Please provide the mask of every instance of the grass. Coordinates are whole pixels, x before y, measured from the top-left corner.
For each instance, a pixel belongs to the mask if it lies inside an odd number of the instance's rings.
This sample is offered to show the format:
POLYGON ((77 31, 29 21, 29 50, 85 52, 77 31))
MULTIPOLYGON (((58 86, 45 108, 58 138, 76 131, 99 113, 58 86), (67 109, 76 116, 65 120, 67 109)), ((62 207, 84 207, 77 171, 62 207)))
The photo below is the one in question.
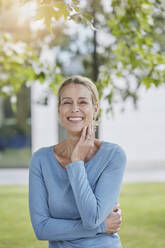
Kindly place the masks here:
POLYGON ((165 238, 164 234, 165 228, 165 183, 139 183, 137 184, 128 184, 123 187, 121 196, 120 201, 120 205, 122 209, 123 223, 121 230, 120 235, 124 248, 157 248, 165 248, 165 238))
POLYGON ((32 230, 28 209, 28 201, 27 196, 28 192, 26 186, 0 186, 0 218, 1 222, 0 229, 0 248, 43 248, 47 247, 47 241, 40 241, 36 240, 35 236, 32 230))
MULTIPOLYGON (((123 187, 120 199, 120 206, 122 209, 123 222, 120 233, 121 240, 124 248, 165 248, 165 239, 164 235, 165 225, 165 183, 140 183, 138 184, 125 184, 123 187)), ((26 186, 0 186, 0 218, 1 222, 0 229, 0 248, 47 248, 48 246, 47 241, 39 241, 36 239, 31 226, 28 208, 28 192, 26 186)))
POLYGON ((27 148, 15 149, 9 149, 9 148, 5 150, 0 152, 0 159, 1 163, 0 164, 0 168, 21 168, 28 167, 29 165, 29 161, 31 157, 31 148, 29 147, 25 147, 27 148))

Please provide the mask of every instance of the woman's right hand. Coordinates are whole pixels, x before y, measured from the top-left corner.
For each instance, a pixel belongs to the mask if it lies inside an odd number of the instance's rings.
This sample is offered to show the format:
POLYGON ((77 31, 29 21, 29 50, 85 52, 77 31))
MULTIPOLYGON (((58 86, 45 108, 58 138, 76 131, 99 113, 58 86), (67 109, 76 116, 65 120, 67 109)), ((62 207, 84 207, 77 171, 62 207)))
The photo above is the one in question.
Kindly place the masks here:
POLYGON ((114 208, 113 210, 105 220, 104 222, 105 222, 106 229, 106 233, 115 233, 119 231, 120 229, 120 228, 122 221, 121 212, 121 208, 120 210, 117 206, 117 208, 114 208), (116 209, 116 213, 115 211, 116 209))

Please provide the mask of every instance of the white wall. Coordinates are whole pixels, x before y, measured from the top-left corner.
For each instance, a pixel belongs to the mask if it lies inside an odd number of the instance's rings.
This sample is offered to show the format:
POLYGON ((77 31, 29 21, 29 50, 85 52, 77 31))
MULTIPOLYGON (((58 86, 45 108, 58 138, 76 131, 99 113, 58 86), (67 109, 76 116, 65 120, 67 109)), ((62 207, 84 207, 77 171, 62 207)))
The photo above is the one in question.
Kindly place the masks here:
POLYGON ((49 94, 50 93, 46 85, 42 85, 38 83, 36 83, 32 86, 31 91, 31 108, 32 128, 32 151, 34 151, 41 147, 45 146, 49 146, 58 143, 58 127, 56 102, 57 100, 55 95, 51 94, 50 94, 49 98, 48 105, 43 105, 36 103, 39 101, 48 93, 49 94))
MULTIPOLYGON (((141 90, 140 98, 137 112, 133 107, 132 103, 126 104, 126 110, 123 114, 119 112, 119 106, 116 107, 115 116, 113 120, 111 116, 108 117, 104 110, 103 113, 100 125, 100 139, 120 144, 126 152, 129 162, 149 162, 155 163, 155 161, 165 163, 165 86, 163 86, 158 89, 153 88, 148 91, 144 89, 141 90)), ((58 131, 57 108, 56 109, 57 100, 55 95, 51 95, 50 97, 48 106, 40 105, 36 103, 47 90, 45 85, 35 84, 32 87, 32 150, 34 151, 43 146, 49 146, 58 143, 58 131)), ((106 105, 104 101, 103 108, 105 109, 106 105)))
MULTIPOLYGON (((117 111, 114 119, 108 118, 104 111, 101 123, 100 134, 100 139, 109 141, 120 144, 124 149, 127 153, 128 161, 140 161, 147 162, 164 161, 165 166, 165 86, 163 86, 158 89, 153 88, 148 91, 143 88, 141 91, 138 110, 135 112, 131 103, 127 103, 125 113, 121 113, 117 111)), ((105 101, 103 105, 105 109, 105 101)))

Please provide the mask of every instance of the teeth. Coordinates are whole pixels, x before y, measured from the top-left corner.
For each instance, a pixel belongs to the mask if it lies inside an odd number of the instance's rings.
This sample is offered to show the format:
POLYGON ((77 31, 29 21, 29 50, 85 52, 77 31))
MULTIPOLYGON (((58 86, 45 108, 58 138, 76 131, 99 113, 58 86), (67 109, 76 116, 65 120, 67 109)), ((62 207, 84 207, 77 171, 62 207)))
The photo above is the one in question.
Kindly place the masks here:
POLYGON ((74 121, 82 120, 82 118, 73 118, 71 117, 67 119, 72 120, 76 120, 74 121))

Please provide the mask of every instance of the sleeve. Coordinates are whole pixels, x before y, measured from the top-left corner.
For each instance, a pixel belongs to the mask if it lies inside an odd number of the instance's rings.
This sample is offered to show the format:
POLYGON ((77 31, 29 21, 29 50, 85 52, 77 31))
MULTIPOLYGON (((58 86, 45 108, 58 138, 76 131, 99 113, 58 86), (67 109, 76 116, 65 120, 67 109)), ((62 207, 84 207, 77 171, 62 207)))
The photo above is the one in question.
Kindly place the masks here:
POLYGON ((116 150, 113 155, 111 160, 110 160, 98 179, 94 192, 93 192, 88 180, 85 168, 83 161, 76 161, 69 164, 66 167, 68 175, 72 188, 76 202, 83 224, 84 228, 91 230, 97 228, 106 218, 112 210, 114 206, 118 201, 119 196, 124 172, 126 163, 126 157, 125 153, 121 147, 117 146, 116 150))
POLYGON ((51 217, 49 211, 48 204, 47 200, 48 196, 45 184, 43 179, 41 167, 39 158, 33 154, 30 164, 29 175, 29 202, 30 216, 32 224, 36 237, 40 240, 58 241, 63 240, 71 240, 88 237, 93 237, 100 233, 105 233, 105 224, 103 223, 98 227, 90 231, 83 227, 81 220, 63 219, 56 219, 51 217))

